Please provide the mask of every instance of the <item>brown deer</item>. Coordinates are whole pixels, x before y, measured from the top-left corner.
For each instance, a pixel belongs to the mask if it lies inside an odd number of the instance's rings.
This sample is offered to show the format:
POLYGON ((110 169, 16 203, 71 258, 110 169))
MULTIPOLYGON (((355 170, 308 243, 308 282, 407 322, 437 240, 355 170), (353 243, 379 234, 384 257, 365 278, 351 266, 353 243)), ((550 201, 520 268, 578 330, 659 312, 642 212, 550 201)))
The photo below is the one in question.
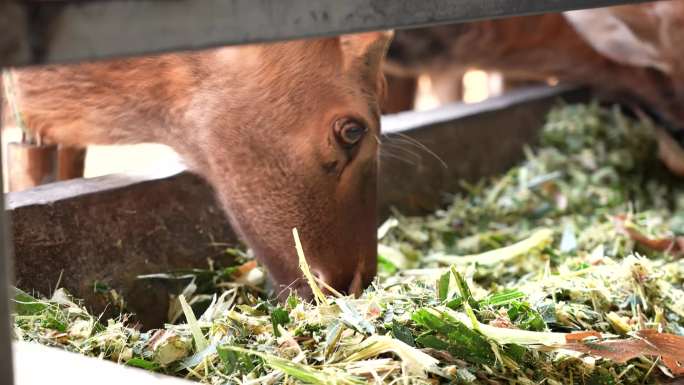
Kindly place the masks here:
MULTIPOLYGON (((684 1, 659 1, 650 3, 569 12, 565 12, 565 17, 575 29, 596 51, 618 63, 650 72, 658 85, 657 95, 651 95, 652 89, 633 82, 629 91, 655 103, 654 107, 664 120, 679 129, 675 134, 681 142, 684 135, 684 54, 681 47, 684 42, 684 1)), ((660 129, 658 135, 661 158, 674 173, 684 177, 684 150, 675 140, 660 129)))
POLYGON ((291 229, 297 227, 313 273, 333 288, 343 292, 357 293, 370 283, 376 272, 376 184, 380 109, 379 99, 385 87, 381 65, 392 34, 387 31, 330 38, 236 47, 71 65, 51 66, 14 70, 18 102, 27 128, 46 142, 74 146, 152 142, 165 144, 175 149, 191 168, 206 178, 214 188, 234 227, 269 272, 281 299, 293 290, 306 297, 312 295, 300 272, 291 229))
MULTIPOLYGON (((552 76, 562 82, 585 84, 604 92, 620 93, 637 85, 641 87, 637 95, 658 106, 666 101, 657 78, 647 69, 620 63, 598 52, 580 36, 561 14, 542 15, 517 17, 419 29, 398 31, 389 51, 385 70, 387 74, 397 77, 409 78, 425 74, 448 83, 449 73, 461 73, 470 68, 502 72, 504 76, 516 79, 545 81, 552 76)), ((394 96, 390 87, 389 97, 394 96)))
MULTIPOLYGON (((454 101, 458 92, 449 92, 460 87, 460 79, 456 76, 473 67, 485 70, 502 72, 505 78, 544 81, 553 77, 560 82, 587 85, 606 96, 647 108, 658 115, 668 125, 684 128, 684 65, 684 55, 679 54, 679 37, 684 37, 684 3, 673 1, 580 11, 568 14, 571 24, 562 13, 519 17, 411 30, 398 31, 389 51, 385 69, 389 81, 389 100, 385 100, 383 109, 389 113, 413 108, 415 88, 410 86, 420 74, 429 75, 438 87, 438 95, 442 102, 454 101), (616 24, 616 20, 623 24, 619 31, 611 31, 605 24, 616 24)), ((661 157, 673 172, 684 176, 684 154, 667 135, 660 132, 661 157)))

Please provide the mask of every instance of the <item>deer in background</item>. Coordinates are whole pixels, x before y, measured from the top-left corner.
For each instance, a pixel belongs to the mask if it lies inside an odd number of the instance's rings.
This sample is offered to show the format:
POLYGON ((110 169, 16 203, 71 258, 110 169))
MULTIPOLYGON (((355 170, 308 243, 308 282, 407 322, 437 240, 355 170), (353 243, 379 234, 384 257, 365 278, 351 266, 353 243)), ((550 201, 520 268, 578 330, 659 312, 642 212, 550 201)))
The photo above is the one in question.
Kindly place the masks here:
MULTIPOLYGON (((389 51, 385 71, 388 77, 388 98, 382 106, 387 113, 413 109, 418 75, 428 75, 436 87, 436 94, 442 103, 459 100, 462 74, 470 68, 501 72, 506 79, 544 82, 551 77, 562 83, 586 85, 608 98, 647 108, 663 124, 669 126, 675 135, 682 135, 684 126, 684 70, 684 56, 678 43, 684 36, 684 3, 675 1, 661 2, 571 12, 566 14, 547 14, 398 31, 389 51)), ((684 176, 684 152, 664 130, 657 130, 661 157, 673 173, 684 176)))

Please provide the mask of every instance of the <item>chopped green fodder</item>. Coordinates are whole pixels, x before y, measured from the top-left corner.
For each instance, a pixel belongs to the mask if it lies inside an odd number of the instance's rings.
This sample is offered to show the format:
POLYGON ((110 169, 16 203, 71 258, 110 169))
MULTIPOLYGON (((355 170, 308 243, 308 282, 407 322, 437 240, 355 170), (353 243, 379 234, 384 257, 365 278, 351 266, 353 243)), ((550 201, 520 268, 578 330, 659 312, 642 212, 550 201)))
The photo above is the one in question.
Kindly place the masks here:
MULTIPOLYGON (((316 296, 315 305, 292 296, 281 305, 267 299, 263 287, 263 271, 238 250, 244 264, 224 269, 193 270, 179 274, 160 274, 152 277, 189 280, 184 291, 172 299, 168 323, 163 329, 140 333, 126 318, 100 320, 61 289, 49 299, 39 299, 17 290, 14 320, 15 337, 129 365, 212 384, 366 384, 655 384, 684 373, 684 244, 684 186, 669 176, 657 162, 654 136, 648 123, 629 119, 616 110, 592 104, 560 106, 551 111, 537 147, 526 150, 526 160, 499 177, 463 185, 464 193, 454 196, 449 206, 427 217, 411 218, 396 213, 379 228, 379 279, 359 298, 324 296, 313 276, 305 274, 316 296)), ((293 233, 302 267, 307 272, 306 253, 293 233)))

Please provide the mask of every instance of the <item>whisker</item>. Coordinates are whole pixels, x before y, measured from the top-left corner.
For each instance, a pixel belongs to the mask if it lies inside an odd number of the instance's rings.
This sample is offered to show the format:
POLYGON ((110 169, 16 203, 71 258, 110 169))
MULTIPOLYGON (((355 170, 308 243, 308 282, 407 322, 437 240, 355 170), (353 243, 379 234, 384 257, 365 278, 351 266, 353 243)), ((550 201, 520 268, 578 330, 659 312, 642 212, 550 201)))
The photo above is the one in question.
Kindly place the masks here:
POLYGON ((395 159, 399 161, 409 165, 413 167, 417 167, 416 163, 410 160, 405 157, 399 156, 395 154, 389 153, 381 153, 380 156, 382 160, 382 158, 395 159))
POLYGON ((416 157, 417 160, 420 160, 420 155, 413 152, 397 144, 389 142, 384 143, 377 134, 373 136, 379 145, 380 145, 379 156, 380 159, 385 158, 395 159, 412 166, 417 168, 417 163, 415 163, 405 157, 395 153, 390 152, 392 149, 404 151, 404 152, 416 157))
POLYGON ((414 152, 408 149, 400 147, 385 147, 381 149, 380 154, 381 157, 399 159, 403 160, 406 163, 416 167, 424 161, 420 154, 414 152))
POLYGON ((448 169, 447 163, 442 159, 434 152, 426 146, 417 140, 405 134, 399 133, 389 133, 384 135, 390 142, 395 141, 411 145, 419 149, 424 151, 437 160, 441 164, 443 168, 448 169), (391 137, 394 135, 395 137, 391 137))
POLYGON ((408 148, 400 143, 384 143, 381 147, 380 151, 382 152, 384 150, 390 152, 394 151, 395 154, 399 155, 399 153, 409 155, 417 160, 421 160, 422 156, 418 153, 414 151, 410 148, 408 148))
POLYGON ((398 143, 411 145, 411 146, 416 148, 425 152, 434 158, 441 163, 444 168, 448 168, 448 165, 435 153, 426 146, 420 142, 404 134, 395 133, 394 135, 398 135, 398 137, 390 138, 391 141, 398 143))

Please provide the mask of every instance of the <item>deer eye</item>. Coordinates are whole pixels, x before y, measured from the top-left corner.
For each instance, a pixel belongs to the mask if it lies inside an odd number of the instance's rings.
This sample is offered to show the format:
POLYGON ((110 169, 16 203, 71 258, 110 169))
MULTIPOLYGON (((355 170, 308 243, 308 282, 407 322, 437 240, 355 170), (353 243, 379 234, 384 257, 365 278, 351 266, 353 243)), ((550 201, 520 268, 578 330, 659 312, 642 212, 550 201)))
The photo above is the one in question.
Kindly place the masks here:
POLYGON ((335 137, 340 145, 345 148, 350 148, 360 142, 368 130, 366 127, 357 121, 346 119, 336 121, 334 129, 335 131, 335 137))

